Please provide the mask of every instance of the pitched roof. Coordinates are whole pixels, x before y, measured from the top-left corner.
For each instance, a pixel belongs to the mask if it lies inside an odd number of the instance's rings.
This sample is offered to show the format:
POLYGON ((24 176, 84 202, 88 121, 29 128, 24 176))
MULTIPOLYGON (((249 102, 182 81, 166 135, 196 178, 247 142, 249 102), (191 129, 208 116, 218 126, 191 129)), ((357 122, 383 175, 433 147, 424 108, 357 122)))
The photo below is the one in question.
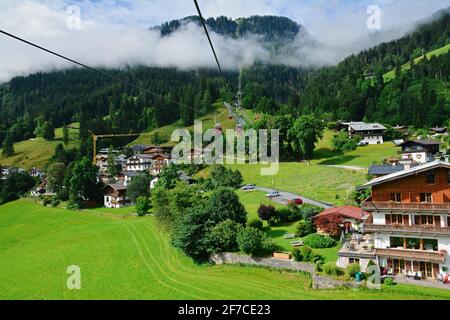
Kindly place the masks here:
POLYGON ((422 145, 425 146, 435 145, 439 145, 443 143, 441 142, 436 140, 430 139, 425 139, 427 140, 422 139, 418 139, 416 140, 410 140, 406 141, 399 146, 402 146, 406 144, 411 143, 422 145))
POLYGON ((114 184, 110 184, 106 186, 106 188, 110 187, 111 188, 118 191, 127 190, 127 187, 122 183, 116 183, 114 184))
POLYGON ((360 208, 352 206, 342 206, 340 207, 335 207, 327 209, 322 212, 316 216, 316 217, 329 215, 334 214, 342 216, 349 218, 360 220, 364 219, 363 218, 367 213, 365 212, 360 208))
POLYGON ((373 165, 369 167, 368 175, 386 175, 401 171, 405 169, 404 166, 405 165, 373 165))
POLYGON ((386 127, 378 123, 358 123, 356 124, 350 124, 349 126, 352 130, 357 131, 379 130, 386 130, 386 127))
POLYGON ((374 179, 363 185, 356 188, 358 190, 362 190, 373 186, 382 184, 391 181, 397 180, 401 178, 427 171, 437 168, 442 167, 450 169, 450 163, 439 160, 420 165, 401 171, 397 172, 381 177, 374 179))

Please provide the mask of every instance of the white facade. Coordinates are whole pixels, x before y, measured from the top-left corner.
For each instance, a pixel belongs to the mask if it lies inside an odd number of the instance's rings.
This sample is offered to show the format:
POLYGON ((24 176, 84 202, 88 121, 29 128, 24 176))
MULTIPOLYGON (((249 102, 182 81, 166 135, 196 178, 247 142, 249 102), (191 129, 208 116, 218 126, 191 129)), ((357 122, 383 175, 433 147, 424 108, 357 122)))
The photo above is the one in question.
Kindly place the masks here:
POLYGON ((402 154, 401 162, 402 160, 402 162, 424 164, 428 162, 431 162, 435 160, 434 156, 428 153, 423 151, 424 152, 414 152, 406 153, 402 154))
POLYGON ((363 137, 359 144, 362 145, 370 145, 383 144, 384 142, 383 135, 377 135, 373 134, 375 135, 365 136, 363 137))
MULTIPOLYGON (((450 233, 447 235, 435 235, 431 234, 427 235, 418 233, 401 231, 403 232, 397 232, 390 230, 386 231, 379 231, 374 234, 374 248, 377 249, 405 250, 403 246, 400 246, 396 248, 391 247, 391 238, 400 238, 430 240, 437 240, 438 250, 434 251, 433 249, 417 250, 411 250, 411 254, 415 251, 420 252, 446 252, 445 262, 439 264, 439 272, 444 273, 442 269, 445 265, 449 271, 450 269, 450 233)), ((373 212, 373 225, 386 225, 385 213, 373 212)), ((440 214, 440 227, 443 228, 448 227, 447 218, 447 214, 440 214)), ((414 223, 416 214, 406 214, 409 219, 409 226, 415 226, 414 223)), ((381 267, 387 267, 387 259, 378 257, 378 262, 381 267)), ((405 258, 405 263, 410 263, 412 259, 405 258)))

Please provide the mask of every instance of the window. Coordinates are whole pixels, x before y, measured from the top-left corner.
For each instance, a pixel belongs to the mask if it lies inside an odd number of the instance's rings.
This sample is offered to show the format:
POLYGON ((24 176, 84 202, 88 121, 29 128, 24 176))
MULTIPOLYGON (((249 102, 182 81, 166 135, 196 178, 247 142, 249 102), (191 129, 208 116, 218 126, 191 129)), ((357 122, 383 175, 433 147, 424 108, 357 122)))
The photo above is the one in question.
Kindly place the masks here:
POLYGON ((434 171, 429 171, 431 172, 427 172, 426 176, 427 178, 427 183, 430 184, 434 184, 435 182, 435 173, 434 171))
POLYGON ((360 264, 360 259, 353 258, 349 258, 349 264, 360 264))
POLYGON ((415 224, 418 225, 432 225, 434 224, 434 220, 432 215, 417 215, 419 216, 415 216, 415 224))
POLYGON ((399 193, 391 193, 391 201, 395 202, 399 202, 397 203, 401 202, 401 194, 399 193))
POLYGON ((390 240, 390 247, 393 248, 403 248, 404 246, 404 240, 403 238, 395 237, 391 237, 390 240))
POLYGON ((385 220, 390 221, 390 224, 404 224, 404 219, 403 215, 397 215, 393 214, 388 216, 390 216, 391 217, 385 220))
POLYGON ((448 172, 448 184, 450 184, 450 169, 448 172))
POLYGON ((431 203, 432 201, 432 194, 430 193, 421 193, 420 196, 420 202, 427 203, 431 203))

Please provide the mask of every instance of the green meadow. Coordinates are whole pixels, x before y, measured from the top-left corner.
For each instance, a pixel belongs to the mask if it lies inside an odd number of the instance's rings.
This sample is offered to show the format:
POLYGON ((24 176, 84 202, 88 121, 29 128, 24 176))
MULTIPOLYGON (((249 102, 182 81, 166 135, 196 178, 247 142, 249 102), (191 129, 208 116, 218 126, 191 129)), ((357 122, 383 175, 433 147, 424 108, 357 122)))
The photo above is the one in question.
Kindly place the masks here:
POLYGON ((263 268, 202 264, 197 264, 171 247, 167 233, 158 224, 154 217, 132 217, 124 219, 100 216, 89 211, 75 212, 62 209, 44 207, 26 199, 0 206, 0 299, 220 299, 374 299, 450 299, 450 291, 399 285, 375 290, 360 289, 314 290, 310 287, 310 275, 281 271, 273 271, 263 268), (81 290, 67 290, 67 266, 78 265, 81 271, 81 290))

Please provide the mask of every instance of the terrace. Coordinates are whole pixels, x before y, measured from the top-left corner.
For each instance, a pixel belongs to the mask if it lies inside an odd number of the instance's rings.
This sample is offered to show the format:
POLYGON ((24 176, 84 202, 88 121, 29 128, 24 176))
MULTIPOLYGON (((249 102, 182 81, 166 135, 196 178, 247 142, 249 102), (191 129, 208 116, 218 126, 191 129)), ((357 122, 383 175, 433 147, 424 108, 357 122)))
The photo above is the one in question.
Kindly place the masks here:
POLYGON ((394 224, 388 225, 364 224, 364 232, 390 232, 413 233, 423 234, 442 235, 450 235, 450 227, 441 227, 412 225, 413 226, 407 225, 394 224))
POLYGON ((368 211, 379 211, 383 210, 388 211, 409 212, 414 211, 422 213, 425 212, 446 212, 450 211, 450 203, 408 203, 386 202, 382 202, 366 201, 361 206, 363 210, 368 211))
POLYGON ((375 253, 377 256, 395 259, 409 260, 430 262, 437 263, 445 263, 445 255, 438 252, 421 250, 412 250, 393 248, 387 248, 385 249, 375 249, 375 253))

